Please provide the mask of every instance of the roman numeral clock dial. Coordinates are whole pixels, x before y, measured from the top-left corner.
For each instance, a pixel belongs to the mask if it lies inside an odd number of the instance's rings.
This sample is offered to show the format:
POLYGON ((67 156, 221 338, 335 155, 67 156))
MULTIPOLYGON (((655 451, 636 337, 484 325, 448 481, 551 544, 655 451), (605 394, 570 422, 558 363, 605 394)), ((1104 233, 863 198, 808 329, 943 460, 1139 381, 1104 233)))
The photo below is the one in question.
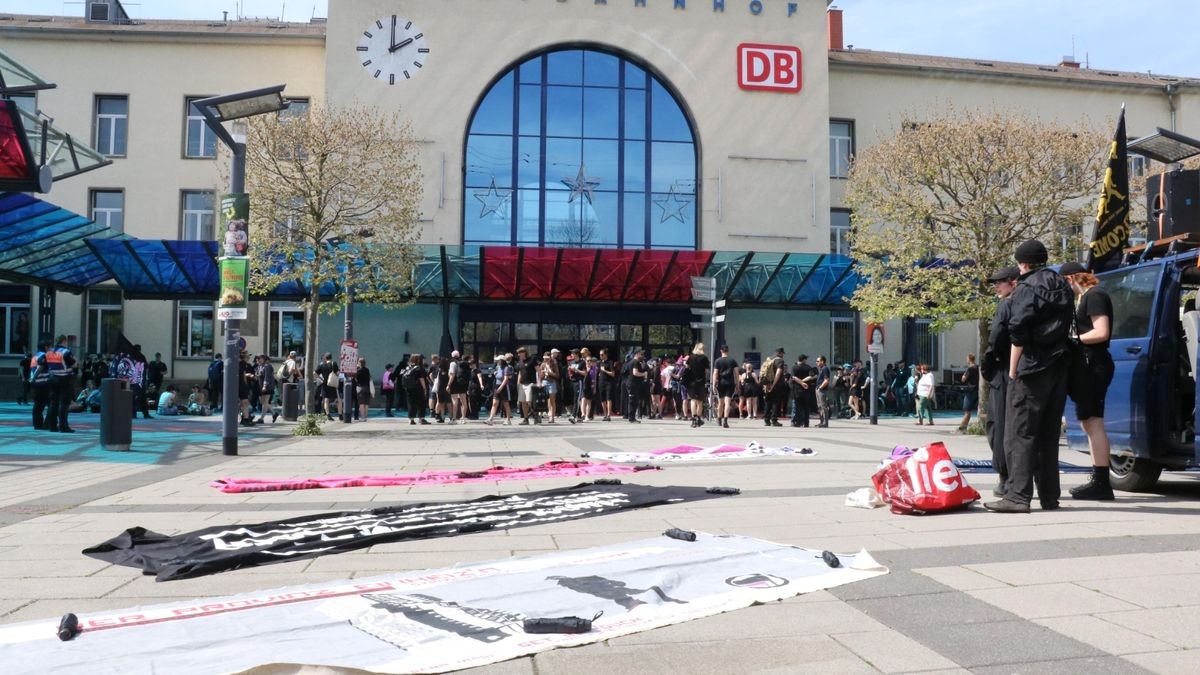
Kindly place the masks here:
POLYGON ((355 56, 366 73, 375 80, 390 85, 400 84, 417 76, 423 69, 430 50, 426 44, 424 32, 410 20, 396 15, 389 15, 373 21, 361 32, 356 49, 355 56))

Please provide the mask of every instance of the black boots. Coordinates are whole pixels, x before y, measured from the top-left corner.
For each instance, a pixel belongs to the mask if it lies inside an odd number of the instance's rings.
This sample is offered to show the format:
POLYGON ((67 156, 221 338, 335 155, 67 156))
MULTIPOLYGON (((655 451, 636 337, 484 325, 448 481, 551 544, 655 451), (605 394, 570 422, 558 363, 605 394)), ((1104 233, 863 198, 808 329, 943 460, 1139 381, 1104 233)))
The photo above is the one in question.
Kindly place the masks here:
POLYGON ((1071 489, 1070 493, 1073 499, 1082 500, 1089 500, 1110 501, 1115 499, 1110 480, 1109 467, 1099 467, 1093 466, 1092 476, 1086 484, 1071 489))

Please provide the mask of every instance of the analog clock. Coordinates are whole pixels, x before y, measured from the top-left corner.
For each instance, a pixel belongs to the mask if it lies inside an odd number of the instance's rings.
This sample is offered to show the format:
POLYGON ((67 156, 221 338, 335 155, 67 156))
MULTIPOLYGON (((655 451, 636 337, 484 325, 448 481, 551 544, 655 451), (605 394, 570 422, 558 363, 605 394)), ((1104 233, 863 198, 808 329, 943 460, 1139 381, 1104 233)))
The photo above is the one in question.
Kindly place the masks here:
POLYGON ((394 85, 415 77, 422 69, 430 51, 426 43, 424 32, 411 21, 393 14, 374 21, 361 33, 356 50, 356 58, 367 73, 376 80, 394 85))

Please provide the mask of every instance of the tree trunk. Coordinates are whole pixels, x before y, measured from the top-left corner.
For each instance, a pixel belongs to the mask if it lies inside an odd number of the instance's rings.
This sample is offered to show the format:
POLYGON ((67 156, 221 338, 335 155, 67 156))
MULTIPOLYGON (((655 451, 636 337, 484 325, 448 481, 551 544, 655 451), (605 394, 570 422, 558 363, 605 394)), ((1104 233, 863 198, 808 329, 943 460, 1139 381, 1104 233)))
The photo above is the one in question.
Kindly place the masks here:
MULTIPOLYGON (((987 417, 987 406, 990 393, 990 386, 988 381, 980 375, 978 384, 979 388, 978 407, 977 415, 981 423, 986 427, 987 417)), ((987 349, 990 330, 990 319, 979 319, 977 325, 979 341, 979 348, 977 352, 979 355, 978 363, 981 364, 987 349)))
POLYGON ((309 302, 305 303, 305 328, 306 336, 303 375, 305 383, 305 409, 308 414, 314 414, 320 412, 316 406, 317 384, 315 377, 316 366, 319 362, 317 357, 318 337, 319 297, 315 292, 309 302))

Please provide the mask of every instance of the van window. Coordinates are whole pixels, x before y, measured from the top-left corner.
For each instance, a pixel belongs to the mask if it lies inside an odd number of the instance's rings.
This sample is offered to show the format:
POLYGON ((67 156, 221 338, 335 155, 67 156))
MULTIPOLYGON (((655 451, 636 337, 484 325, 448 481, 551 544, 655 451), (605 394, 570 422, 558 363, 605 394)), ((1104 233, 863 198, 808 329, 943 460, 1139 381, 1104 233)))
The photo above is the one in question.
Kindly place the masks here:
POLYGON ((1125 339, 1146 337, 1150 331, 1150 319, 1155 292, 1160 276, 1161 270, 1160 266, 1141 267, 1106 275, 1102 278, 1102 284, 1112 298, 1114 314, 1114 322, 1111 339, 1125 339))

